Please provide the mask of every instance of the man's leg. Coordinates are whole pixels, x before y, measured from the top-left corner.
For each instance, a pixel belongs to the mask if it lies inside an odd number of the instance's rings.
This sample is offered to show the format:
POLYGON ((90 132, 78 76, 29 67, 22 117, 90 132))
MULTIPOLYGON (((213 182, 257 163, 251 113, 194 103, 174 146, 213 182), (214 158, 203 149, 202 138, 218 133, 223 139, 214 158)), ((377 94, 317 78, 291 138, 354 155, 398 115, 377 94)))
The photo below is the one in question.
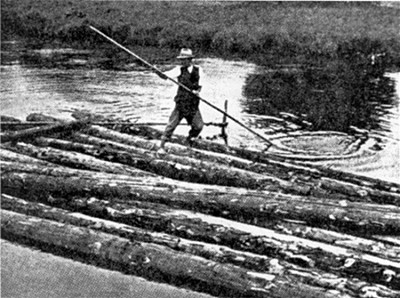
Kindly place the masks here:
POLYGON ((195 138, 199 135, 203 128, 204 124, 201 114, 199 110, 197 110, 197 111, 193 117, 189 118, 187 118, 188 123, 191 125, 191 129, 189 132, 188 140, 190 141, 195 138))
POLYGON ((169 121, 164 131, 163 135, 161 139, 160 148, 164 148, 165 142, 170 139, 174 131, 182 119, 183 118, 179 112, 175 107, 170 116, 169 121))

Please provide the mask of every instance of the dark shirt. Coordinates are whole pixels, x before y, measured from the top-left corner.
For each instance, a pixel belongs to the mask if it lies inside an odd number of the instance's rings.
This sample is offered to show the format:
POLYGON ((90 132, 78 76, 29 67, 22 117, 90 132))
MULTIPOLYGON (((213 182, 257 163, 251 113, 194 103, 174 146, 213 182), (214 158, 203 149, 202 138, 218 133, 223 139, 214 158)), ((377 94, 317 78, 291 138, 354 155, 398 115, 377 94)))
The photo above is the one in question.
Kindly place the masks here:
MULTIPOLYGON (((175 99, 176 105, 178 110, 183 113, 184 116, 192 116, 198 111, 199 103, 199 97, 187 91, 183 88, 179 86, 175 99)), ((195 66, 190 74, 186 67, 181 67, 181 73, 178 77, 178 82, 187 87, 191 90, 200 90, 199 81, 200 77, 199 72, 199 68, 195 66)))

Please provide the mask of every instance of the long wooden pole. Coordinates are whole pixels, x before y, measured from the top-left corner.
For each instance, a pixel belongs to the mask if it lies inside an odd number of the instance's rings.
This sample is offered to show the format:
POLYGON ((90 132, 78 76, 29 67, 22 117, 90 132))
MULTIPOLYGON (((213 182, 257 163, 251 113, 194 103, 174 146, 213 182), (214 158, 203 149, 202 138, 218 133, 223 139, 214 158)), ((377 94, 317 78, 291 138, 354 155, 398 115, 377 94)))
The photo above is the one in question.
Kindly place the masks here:
MULTIPOLYGON (((272 142, 243 123, 208 101, 202 98, 186 86, 182 84, 176 80, 170 77, 166 76, 168 79, 192 94, 198 97, 202 101, 219 112, 225 115, 225 116, 241 126, 267 143, 269 148, 271 146, 274 144, 272 142)), ((120 44, 97 29, 92 26, 89 26, 92 30, 99 34, 114 44, 139 60, 144 64, 158 73, 162 73, 162 71, 157 68, 153 65, 146 61, 142 58, 125 47, 120 44)))

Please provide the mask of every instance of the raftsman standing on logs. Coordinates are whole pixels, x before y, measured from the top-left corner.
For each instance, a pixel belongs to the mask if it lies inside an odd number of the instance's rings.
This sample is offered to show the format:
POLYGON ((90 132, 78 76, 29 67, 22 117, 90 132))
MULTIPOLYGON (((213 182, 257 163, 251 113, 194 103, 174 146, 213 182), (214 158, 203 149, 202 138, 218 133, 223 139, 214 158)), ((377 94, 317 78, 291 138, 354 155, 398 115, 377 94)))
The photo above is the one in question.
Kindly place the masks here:
POLYGON ((188 134, 187 141, 188 145, 192 145, 194 138, 198 137, 204 126, 202 117, 199 108, 200 99, 199 99, 198 95, 202 88, 201 81, 203 75, 202 70, 199 66, 193 64, 193 60, 194 56, 191 49, 183 48, 177 58, 181 62, 181 67, 178 66, 165 73, 155 72, 163 79, 167 81, 168 77, 176 78, 178 82, 186 86, 193 91, 189 92, 180 86, 178 88, 177 93, 174 99, 176 104, 174 109, 170 115, 169 122, 165 129, 160 145, 159 153, 166 153, 164 147, 166 141, 169 140, 177 126, 184 117, 191 126, 191 129, 188 134))
MULTIPOLYGON (((194 96, 198 97, 198 99, 206 104, 224 115, 228 118, 258 137, 264 141, 267 145, 266 150, 274 144, 271 141, 246 125, 237 119, 233 117, 220 108, 201 97, 197 94, 193 93, 192 90, 185 85, 178 81, 170 77, 166 78, 176 84, 184 90, 188 92, 193 94, 194 96)), ((157 73, 163 73, 159 69, 152 65, 148 62, 131 51, 117 42, 100 31, 92 26, 88 27, 120 48, 134 57, 153 70, 157 73)))

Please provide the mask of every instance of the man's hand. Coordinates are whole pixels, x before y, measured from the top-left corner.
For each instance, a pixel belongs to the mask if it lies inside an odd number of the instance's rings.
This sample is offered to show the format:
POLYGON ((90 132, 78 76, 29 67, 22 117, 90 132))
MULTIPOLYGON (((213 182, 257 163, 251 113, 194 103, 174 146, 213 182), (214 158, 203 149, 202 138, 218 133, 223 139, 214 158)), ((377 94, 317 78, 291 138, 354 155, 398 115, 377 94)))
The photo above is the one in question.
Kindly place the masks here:
POLYGON ((195 90, 192 90, 192 93, 198 96, 199 96, 201 90, 201 86, 199 86, 199 88, 195 90))

